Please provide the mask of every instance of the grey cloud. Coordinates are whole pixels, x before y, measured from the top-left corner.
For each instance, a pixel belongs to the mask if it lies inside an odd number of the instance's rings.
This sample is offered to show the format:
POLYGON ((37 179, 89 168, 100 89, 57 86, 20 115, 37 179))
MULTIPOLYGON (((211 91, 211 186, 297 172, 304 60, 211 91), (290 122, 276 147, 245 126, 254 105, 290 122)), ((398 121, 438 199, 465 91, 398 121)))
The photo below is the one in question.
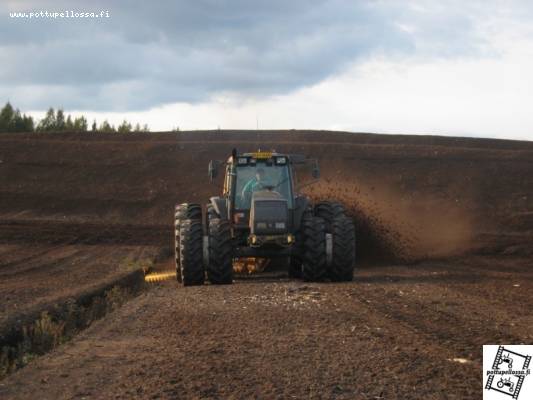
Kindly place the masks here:
POLYGON ((423 52, 431 56, 449 56, 475 51, 478 40, 473 33, 470 19, 458 12, 419 13, 401 5, 407 3, 388 1, 313 0, 290 0, 251 1, 247 0, 133 1, 119 0, 112 3, 100 0, 90 2, 74 1, 33 2, 29 9, 96 11, 109 9, 111 18, 99 20, 22 20, 9 18, 7 10, 3 12, 0 30, 0 98, 8 98, 23 109, 43 109, 51 105, 74 109, 101 111, 141 110, 171 102, 200 102, 219 92, 232 92, 252 96, 266 96, 286 93, 319 82, 343 69, 348 64, 378 52, 394 54, 415 54, 423 52), (418 30, 415 35, 399 28, 399 22, 415 25, 418 30), (33 89, 38 95, 30 96, 33 89))

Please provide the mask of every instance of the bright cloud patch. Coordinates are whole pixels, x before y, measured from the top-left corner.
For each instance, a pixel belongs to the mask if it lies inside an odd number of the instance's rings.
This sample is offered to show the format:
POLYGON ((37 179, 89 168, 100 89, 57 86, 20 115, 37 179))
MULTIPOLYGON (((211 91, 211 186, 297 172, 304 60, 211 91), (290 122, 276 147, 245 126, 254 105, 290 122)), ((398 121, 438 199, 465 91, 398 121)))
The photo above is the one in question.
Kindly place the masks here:
MULTIPOLYGON (((208 1, 179 1, 163 0, 153 3, 139 0, 93 1, 89 8, 110 10, 111 19, 103 21, 23 21, 9 18, 8 11, 42 10, 44 3, 33 0, 21 2, 10 1, 0 15, 5 23, 0 24, 0 98, 8 99, 23 110, 43 110, 50 106, 65 108, 70 113, 81 112, 99 120, 146 122, 154 129, 255 128, 258 119, 260 128, 302 128, 403 133, 428 133, 491 136, 533 139, 533 118, 528 108, 533 99, 533 29, 530 24, 533 8, 529 2, 430 0, 393 1, 311 0, 252 2, 246 0, 208 1)), ((46 9, 64 8, 86 10, 88 2, 53 0, 47 2, 46 9)))

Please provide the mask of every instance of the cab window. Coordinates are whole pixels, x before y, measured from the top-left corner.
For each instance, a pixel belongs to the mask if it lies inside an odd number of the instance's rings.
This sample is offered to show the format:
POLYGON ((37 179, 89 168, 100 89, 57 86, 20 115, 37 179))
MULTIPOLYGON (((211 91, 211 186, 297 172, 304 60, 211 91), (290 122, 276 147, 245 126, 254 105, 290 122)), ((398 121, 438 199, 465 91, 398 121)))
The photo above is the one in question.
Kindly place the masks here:
POLYGON ((265 163, 258 162, 254 165, 237 166, 236 171, 236 180, 235 209, 248 210, 251 206, 251 198, 253 193, 259 191, 271 191, 279 193, 283 198, 287 199, 289 208, 292 207, 288 167, 285 165, 283 166, 269 165, 265 163))

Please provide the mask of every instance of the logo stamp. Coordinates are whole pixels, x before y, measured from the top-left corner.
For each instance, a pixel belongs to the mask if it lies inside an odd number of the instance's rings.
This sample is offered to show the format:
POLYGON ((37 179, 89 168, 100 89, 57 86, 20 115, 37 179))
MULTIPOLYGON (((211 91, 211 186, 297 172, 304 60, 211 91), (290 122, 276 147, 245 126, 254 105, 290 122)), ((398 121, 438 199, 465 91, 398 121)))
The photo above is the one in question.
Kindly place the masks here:
POLYGON ((495 399, 504 399, 524 400, 533 398, 533 378, 530 377, 531 372, 529 367, 533 353, 533 345, 510 345, 506 346, 490 345, 484 345, 483 350, 484 384, 484 400, 495 399))

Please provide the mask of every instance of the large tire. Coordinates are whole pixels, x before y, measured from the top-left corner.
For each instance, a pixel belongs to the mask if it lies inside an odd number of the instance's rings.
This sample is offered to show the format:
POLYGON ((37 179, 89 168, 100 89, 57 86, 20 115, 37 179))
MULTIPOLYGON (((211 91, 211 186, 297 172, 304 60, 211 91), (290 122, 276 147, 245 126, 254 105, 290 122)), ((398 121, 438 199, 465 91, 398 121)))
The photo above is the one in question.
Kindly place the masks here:
POLYGON ((233 253, 231 231, 229 220, 214 218, 210 220, 209 227, 209 261, 207 271, 208 280, 213 284, 231 284, 233 281, 233 253))
POLYGON ((332 244, 332 258, 328 270, 330 279, 337 282, 346 281, 352 281, 355 262, 356 245, 355 230, 353 222, 350 218, 343 215, 339 215, 333 219, 331 226, 332 244))
POLYGON ((178 282, 182 282, 182 278, 180 268, 180 225, 181 221, 186 219, 201 220, 202 214, 201 208, 199 204, 189 203, 183 203, 175 206, 174 217, 174 242, 176 275, 178 282))
POLYGON ((203 264, 203 234, 202 221, 195 219, 186 219, 180 221, 180 228, 179 232, 180 236, 180 267, 181 279, 184 286, 201 285, 204 283, 205 275, 203 264))
POLYGON ((319 217, 324 219, 326 230, 327 233, 331 233, 333 220, 340 215, 345 215, 345 209, 343 205, 339 203, 330 201, 323 201, 316 204, 314 208, 314 212, 315 216, 319 217))
POLYGON ((176 218, 175 217, 174 224, 174 248, 176 275, 178 282, 181 282, 180 258, 180 254, 179 256, 180 250, 180 237, 179 239, 180 231, 180 224, 181 220, 176 218))
POLYGON ((175 206, 175 219, 200 219, 201 221, 202 215, 202 209, 199 204, 191 203, 183 203, 175 206))
POLYGON ((313 210, 310 205, 307 210, 305 210, 302 216, 302 222, 300 225, 300 229, 295 232, 295 241, 293 245, 292 256, 291 254, 288 274, 289 278, 294 279, 302 279, 302 264, 304 252, 304 248, 303 225, 303 220, 308 219, 313 217, 313 210))
POLYGON ((321 217, 305 216, 302 221, 301 230, 303 240, 302 245, 302 276, 305 281, 323 281, 327 276, 326 254, 325 227, 324 221, 321 217))

